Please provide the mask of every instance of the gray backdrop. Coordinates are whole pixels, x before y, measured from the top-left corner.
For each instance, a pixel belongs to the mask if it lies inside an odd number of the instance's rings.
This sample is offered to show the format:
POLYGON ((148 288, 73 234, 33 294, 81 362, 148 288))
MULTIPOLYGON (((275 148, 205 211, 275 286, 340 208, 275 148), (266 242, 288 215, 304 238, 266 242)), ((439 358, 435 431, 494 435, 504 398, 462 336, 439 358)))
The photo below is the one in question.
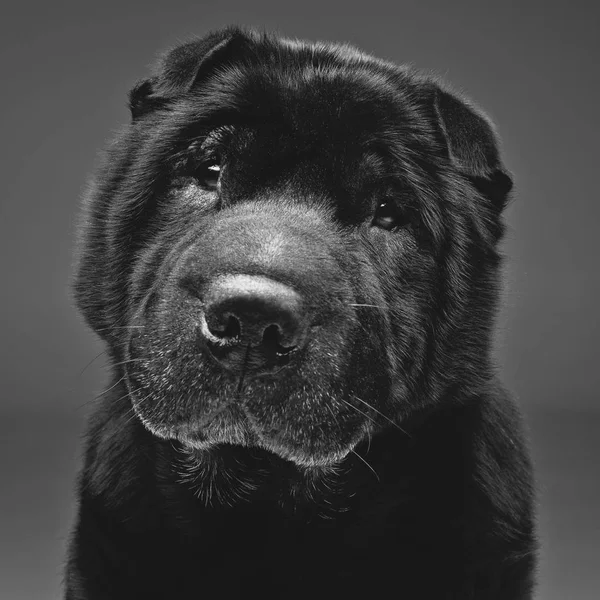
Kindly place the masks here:
POLYGON ((539 598, 563 600, 600 598, 598 564, 600 532, 598 464, 600 443, 599 292, 598 245, 599 205, 597 108, 600 104, 598 24, 600 10, 590 1, 453 2, 408 0, 403 2, 298 0, 294 2, 228 0, 220 2, 168 1, 39 2, 4 3, 0 13, 1 141, 0 250, 0 373, 0 463, 3 490, 0 496, 0 598, 10 600, 58 597, 63 546, 72 517, 72 487, 79 454, 79 434, 94 397, 107 381, 104 354, 82 371, 103 348, 83 324, 67 297, 74 229, 79 200, 99 148, 127 118, 126 93, 136 79, 143 77, 157 52, 188 37, 232 22, 278 30, 287 36, 351 42, 378 56, 436 71, 483 106, 498 124, 508 165, 515 175, 517 197, 506 213, 510 228, 504 250, 509 257, 505 306, 499 320, 498 355, 506 383, 517 394, 528 418, 539 475, 543 548, 539 598))

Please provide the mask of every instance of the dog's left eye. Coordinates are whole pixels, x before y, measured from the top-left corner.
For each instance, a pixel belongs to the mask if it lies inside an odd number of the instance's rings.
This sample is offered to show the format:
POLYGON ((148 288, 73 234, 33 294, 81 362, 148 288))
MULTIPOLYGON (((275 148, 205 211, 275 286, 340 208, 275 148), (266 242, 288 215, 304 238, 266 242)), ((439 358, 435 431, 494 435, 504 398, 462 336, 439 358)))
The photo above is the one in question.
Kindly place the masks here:
POLYGON ((372 225, 383 229, 389 231, 405 226, 410 222, 408 211, 404 211, 400 209, 391 201, 386 200, 379 203, 372 221, 372 225))
POLYGON ((195 171, 194 176, 200 186, 208 190, 215 190, 218 188, 222 167, 216 162, 212 161, 203 164, 195 171))

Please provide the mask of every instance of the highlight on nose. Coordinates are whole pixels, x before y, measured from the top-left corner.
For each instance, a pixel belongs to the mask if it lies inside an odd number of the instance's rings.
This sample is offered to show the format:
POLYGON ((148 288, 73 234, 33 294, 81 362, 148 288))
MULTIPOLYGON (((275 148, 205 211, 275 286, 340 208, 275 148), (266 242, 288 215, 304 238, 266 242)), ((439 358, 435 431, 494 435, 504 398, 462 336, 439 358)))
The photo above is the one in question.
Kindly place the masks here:
POLYGON ((266 277, 240 274, 217 277, 207 286, 202 296, 203 312, 201 323, 201 333, 211 354, 228 370, 239 371, 243 369, 267 372, 279 369, 289 363, 295 353, 306 342, 307 320, 303 299, 299 293, 289 286, 266 277))

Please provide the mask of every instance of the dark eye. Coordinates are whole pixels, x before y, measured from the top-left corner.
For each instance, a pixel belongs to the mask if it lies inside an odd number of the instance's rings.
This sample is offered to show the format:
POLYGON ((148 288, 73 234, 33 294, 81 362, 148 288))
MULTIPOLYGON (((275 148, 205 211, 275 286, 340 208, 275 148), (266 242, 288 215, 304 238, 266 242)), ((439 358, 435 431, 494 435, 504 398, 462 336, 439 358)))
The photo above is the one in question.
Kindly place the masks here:
POLYGON ((386 200, 379 203, 372 222, 372 225, 383 229, 389 231, 405 226, 410 222, 409 214, 408 210, 403 210, 399 208, 391 201, 386 200))
POLYGON ((199 166, 194 173, 194 177, 198 182, 200 186, 208 190, 214 190, 218 189, 222 166, 215 160, 203 163, 199 166))

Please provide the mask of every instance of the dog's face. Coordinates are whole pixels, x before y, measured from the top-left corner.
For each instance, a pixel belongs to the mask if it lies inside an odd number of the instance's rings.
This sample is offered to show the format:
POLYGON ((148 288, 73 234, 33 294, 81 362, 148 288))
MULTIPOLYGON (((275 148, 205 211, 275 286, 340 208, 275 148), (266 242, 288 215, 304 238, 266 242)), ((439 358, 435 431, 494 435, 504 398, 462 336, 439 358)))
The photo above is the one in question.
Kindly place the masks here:
POLYGON ((344 47, 300 44, 229 29, 170 52, 153 78, 138 85, 131 94, 133 120, 110 151, 90 198, 76 285, 77 300, 89 322, 109 344, 118 372, 125 377, 135 412, 151 433, 202 449, 224 443, 262 448, 302 466, 338 464, 361 440, 439 399, 442 390, 454 385, 478 386, 487 375, 489 332, 494 307, 498 258, 495 248, 501 234, 500 213, 511 185, 498 159, 495 137, 487 121, 476 111, 425 78, 344 47))

